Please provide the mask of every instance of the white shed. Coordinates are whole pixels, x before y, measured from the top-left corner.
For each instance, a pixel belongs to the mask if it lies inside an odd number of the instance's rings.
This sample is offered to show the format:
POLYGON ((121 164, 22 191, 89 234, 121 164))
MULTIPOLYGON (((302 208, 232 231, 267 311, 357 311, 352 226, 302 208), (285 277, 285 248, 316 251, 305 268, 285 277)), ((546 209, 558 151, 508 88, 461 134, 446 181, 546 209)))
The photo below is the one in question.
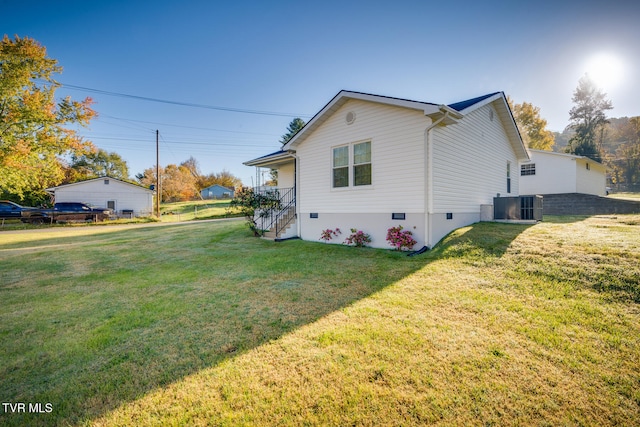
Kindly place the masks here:
POLYGON ((54 196, 56 202, 81 202, 103 208, 110 208, 119 215, 150 216, 153 211, 153 199, 154 191, 144 187, 117 179, 108 177, 102 177, 46 189, 46 191, 54 196))
POLYGON ((606 167, 600 163, 586 157, 576 155, 529 149, 531 160, 520 164, 520 194, 554 194, 577 193, 606 196, 606 167))

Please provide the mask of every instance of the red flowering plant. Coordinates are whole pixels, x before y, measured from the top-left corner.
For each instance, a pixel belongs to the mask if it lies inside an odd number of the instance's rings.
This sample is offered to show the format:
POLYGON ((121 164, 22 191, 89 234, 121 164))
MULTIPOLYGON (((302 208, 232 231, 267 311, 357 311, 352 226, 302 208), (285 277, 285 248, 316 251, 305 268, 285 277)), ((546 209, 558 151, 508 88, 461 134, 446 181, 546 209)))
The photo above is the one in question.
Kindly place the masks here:
POLYGON ((386 239, 392 247, 399 251, 405 250, 409 250, 418 242, 412 237, 412 233, 408 230, 404 231, 402 226, 396 226, 388 229, 386 239))
POLYGON ((327 229, 322 231, 320 239, 326 241, 324 242, 329 242, 335 236, 339 236, 337 235, 341 234, 341 230, 338 228, 334 229, 336 230, 327 229))
POLYGON ((344 244, 351 245, 358 247, 362 247, 366 246, 366 244, 371 242, 371 237, 367 234, 360 230, 352 228, 351 231, 351 235, 345 239, 344 244))

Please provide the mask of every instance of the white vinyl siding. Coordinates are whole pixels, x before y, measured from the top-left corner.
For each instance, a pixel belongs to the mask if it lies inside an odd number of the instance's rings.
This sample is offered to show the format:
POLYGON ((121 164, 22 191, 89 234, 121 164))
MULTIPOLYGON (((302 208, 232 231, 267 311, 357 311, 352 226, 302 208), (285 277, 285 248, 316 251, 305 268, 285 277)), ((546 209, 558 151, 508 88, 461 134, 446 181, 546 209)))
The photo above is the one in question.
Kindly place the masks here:
MULTIPOLYGON (((493 199, 498 193, 504 196, 508 195, 507 181, 505 169, 507 164, 517 165, 518 161, 498 116, 494 111, 494 119, 490 120, 491 105, 487 105, 468 114, 457 124, 433 130, 433 166, 434 212, 438 213, 455 212, 464 213, 479 212, 481 204, 493 204, 493 199)), ((511 196, 519 195, 518 176, 511 174, 511 196)))
MULTIPOLYGON (((543 194, 580 193, 606 196, 606 169, 603 165, 581 157, 563 153, 559 153, 537 150, 530 150, 535 173, 521 178, 520 183, 521 194, 543 194), (585 166, 590 163, 590 170, 585 166)), ((521 164, 522 168, 531 164, 521 164)))
POLYGON ((300 195, 299 200, 300 212, 369 213, 389 213, 389 219, 392 212, 424 212, 424 131, 431 122, 422 112, 358 100, 350 100, 337 110, 296 149, 299 160, 300 195), (353 181, 354 167, 371 165, 371 184, 335 189, 333 185, 334 163, 333 149, 344 146, 351 147, 362 142, 370 142, 370 154, 358 154, 358 165, 351 164, 350 174, 353 181), (351 124, 346 124, 345 117, 349 111, 355 112, 355 121, 351 124))
POLYGON ((588 159, 578 159, 576 162, 576 192, 580 193, 604 196, 606 195, 606 168, 601 164, 592 161, 588 159))
POLYGON ((136 215, 151 215, 153 208, 153 192, 140 186, 130 184, 114 179, 109 179, 109 184, 105 183, 106 179, 100 178, 57 187, 55 190, 55 202, 79 202, 97 206, 106 209, 109 203, 113 203, 119 211, 124 210, 133 210, 136 215))

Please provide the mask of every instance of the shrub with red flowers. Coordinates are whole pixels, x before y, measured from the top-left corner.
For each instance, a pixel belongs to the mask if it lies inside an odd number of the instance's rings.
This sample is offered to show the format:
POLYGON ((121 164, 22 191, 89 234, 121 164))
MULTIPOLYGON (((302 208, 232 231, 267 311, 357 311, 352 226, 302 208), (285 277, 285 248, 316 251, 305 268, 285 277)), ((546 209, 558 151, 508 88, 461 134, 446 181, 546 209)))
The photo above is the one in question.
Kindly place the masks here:
POLYGON ((339 236, 337 235, 341 234, 341 230, 338 228, 334 229, 336 230, 327 229, 322 231, 320 239, 326 241, 324 242, 329 242, 335 236, 339 236))
POLYGON ((397 227, 393 227, 388 230, 386 239, 392 247, 399 251, 404 250, 409 250, 418 242, 412 237, 412 233, 408 230, 404 231, 402 225, 397 227))
POLYGON ((366 246, 366 244, 371 242, 371 237, 367 234, 360 230, 352 228, 351 231, 352 234, 345 239, 344 244, 351 245, 358 247, 362 247, 366 246))

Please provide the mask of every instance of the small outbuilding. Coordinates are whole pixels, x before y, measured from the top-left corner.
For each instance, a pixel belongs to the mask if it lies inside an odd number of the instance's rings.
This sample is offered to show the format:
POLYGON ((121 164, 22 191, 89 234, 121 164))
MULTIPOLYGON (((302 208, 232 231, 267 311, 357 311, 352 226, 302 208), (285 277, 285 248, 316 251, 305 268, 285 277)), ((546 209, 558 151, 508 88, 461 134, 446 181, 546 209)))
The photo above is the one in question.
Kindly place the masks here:
POLYGON ((153 201, 154 191, 136 184, 109 177, 102 177, 46 189, 48 193, 52 194, 56 203, 65 202, 83 202, 98 207, 111 209, 119 216, 150 216, 153 211, 153 201))
POLYGON ((213 185, 208 187, 204 189, 200 192, 202 199, 211 199, 234 198, 234 189, 227 188, 218 184, 213 185))
POLYGON ((537 194, 547 195, 552 194, 565 194, 574 193, 606 196, 606 181, 607 167, 585 156, 529 149, 531 160, 520 164, 520 194, 530 195, 537 194))

